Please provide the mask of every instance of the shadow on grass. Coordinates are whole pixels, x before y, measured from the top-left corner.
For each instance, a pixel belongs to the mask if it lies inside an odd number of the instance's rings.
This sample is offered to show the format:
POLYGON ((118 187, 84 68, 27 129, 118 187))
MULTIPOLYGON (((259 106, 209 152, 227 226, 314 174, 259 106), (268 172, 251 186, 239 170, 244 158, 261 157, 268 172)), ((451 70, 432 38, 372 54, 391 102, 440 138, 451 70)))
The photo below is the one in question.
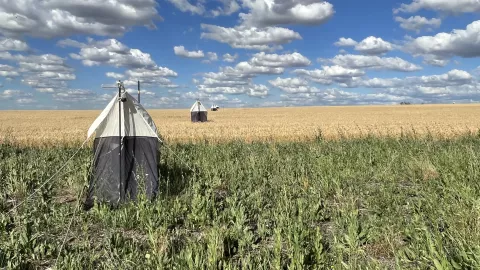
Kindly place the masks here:
MULTIPOLYGON (((158 188, 156 196, 152 199, 152 202, 161 197, 176 196, 182 193, 188 185, 189 181, 194 173, 191 169, 175 164, 167 164, 160 163, 158 166, 159 173, 158 184, 158 188)), ((98 203, 88 199, 84 195, 83 202, 83 209, 88 212, 94 205, 98 203)), ((102 202, 99 203, 101 204, 109 205, 111 210, 117 209, 121 205, 132 201, 128 200, 121 203, 112 205, 102 202)))
POLYGON ((159 164, 159 190, 158 194, 165 196, 176 196, 182 193, 188 185, 189 181, 194 173, 191 169, 177 164, 159 164))

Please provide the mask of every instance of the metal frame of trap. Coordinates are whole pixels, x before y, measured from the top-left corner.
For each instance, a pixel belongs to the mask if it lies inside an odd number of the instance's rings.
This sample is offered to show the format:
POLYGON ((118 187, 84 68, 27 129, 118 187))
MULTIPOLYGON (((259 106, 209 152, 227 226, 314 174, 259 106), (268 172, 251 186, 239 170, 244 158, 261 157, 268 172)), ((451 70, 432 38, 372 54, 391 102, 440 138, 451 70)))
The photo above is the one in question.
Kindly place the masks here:
MULTIPOLYGON (((122 103, 126 101, 125 93, 126 91, 124 85, 124 83, 120 80, 119 79, 116 85, 102 85, 102 88, 107 89, 118 89, 118 104, 119 110, 118 114, 119 118, 118 120, 119 126, 119 154, 118 152, 119 158, 119 180, 121 183, 122 179, 123 172, 122 163, 122 158, 123 140, 121 127, 122 113, 122 103)), ((140 81, 137 81, 138 89, 138 103, 140 103, 140 81)))

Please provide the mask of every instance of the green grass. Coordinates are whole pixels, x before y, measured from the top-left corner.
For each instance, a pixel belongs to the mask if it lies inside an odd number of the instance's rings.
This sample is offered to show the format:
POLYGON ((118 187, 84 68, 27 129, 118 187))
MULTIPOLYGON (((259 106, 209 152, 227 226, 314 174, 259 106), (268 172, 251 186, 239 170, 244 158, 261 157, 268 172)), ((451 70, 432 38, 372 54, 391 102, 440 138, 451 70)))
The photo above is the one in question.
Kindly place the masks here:
POLYGON ((45 181, 76 151, 76 147, 38 148, 24 148, 9 144, 0 145, 0 266, 15 269, 53 268, 57 259, 57 269, 480 269, 480 137, 469 135, 453 140, 416 139, 407 137, 383 139, 373 137, 355 140, 325 141, 298 143, 274 143, 182 144, 170 146, 172 151, 161 148, 161 185, 159 197, 152 204, 142 199, 114 210, 97 206, 87 212, 78 207, 63 250, 59 251, 77 203, 77 197, 86 185, 92 151, 86 148, 50 183, 45 186, 29 201, 11 213, 7 212, 45 181))

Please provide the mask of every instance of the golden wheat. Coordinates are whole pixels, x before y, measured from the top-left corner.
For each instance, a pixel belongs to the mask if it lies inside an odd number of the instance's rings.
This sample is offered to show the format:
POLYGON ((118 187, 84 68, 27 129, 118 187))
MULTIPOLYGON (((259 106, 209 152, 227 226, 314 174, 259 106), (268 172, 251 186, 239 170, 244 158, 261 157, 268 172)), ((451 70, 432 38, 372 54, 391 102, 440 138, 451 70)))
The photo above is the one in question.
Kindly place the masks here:
MULTIPOLYGON (((324 139, 347 138, 369 135, 384 136, 397 136, 403 133, 422 135, 429 134, 439 137, 450 137, 469 132, 476 132, 480 127, 480 104, 456 105, 446 105, 375 106, 302 107, 289 108, 222 109, 216 112, 208 112, 208 123, 191 123, 189 110, 149 110, 163 138, 168 142, 192 142, 203 141, 218 142, 238 139, 248 141, 288 140, 295 141, 313 139, 321 132, 324 139)), ((0 139, 10 137, 26 145, 50 143, 82 142, 85 138, 87 130, 101 111, 1 111, 0 116, 0 139)))

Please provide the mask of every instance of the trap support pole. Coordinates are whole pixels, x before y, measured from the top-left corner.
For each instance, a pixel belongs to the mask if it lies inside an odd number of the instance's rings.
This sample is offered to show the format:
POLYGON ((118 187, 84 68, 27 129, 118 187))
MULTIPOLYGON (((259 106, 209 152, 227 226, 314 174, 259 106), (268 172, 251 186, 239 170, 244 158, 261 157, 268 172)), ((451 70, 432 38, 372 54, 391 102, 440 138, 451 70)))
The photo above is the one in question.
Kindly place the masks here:
MULTIPOLYGON (((123 173, 122 166, 122 148, 123 144, 121 128, 122 123, 121 122, 121 116, 122 112, 121 108, 122 104, 122 85, 120 80, 118 83, 118 93, 119 113, 119 161, 119 183, 121 188, 123 189, 122 182, 122 171, 123 173)), ((122 191, 120 190, 119 202, 121 199, 122 191)))

